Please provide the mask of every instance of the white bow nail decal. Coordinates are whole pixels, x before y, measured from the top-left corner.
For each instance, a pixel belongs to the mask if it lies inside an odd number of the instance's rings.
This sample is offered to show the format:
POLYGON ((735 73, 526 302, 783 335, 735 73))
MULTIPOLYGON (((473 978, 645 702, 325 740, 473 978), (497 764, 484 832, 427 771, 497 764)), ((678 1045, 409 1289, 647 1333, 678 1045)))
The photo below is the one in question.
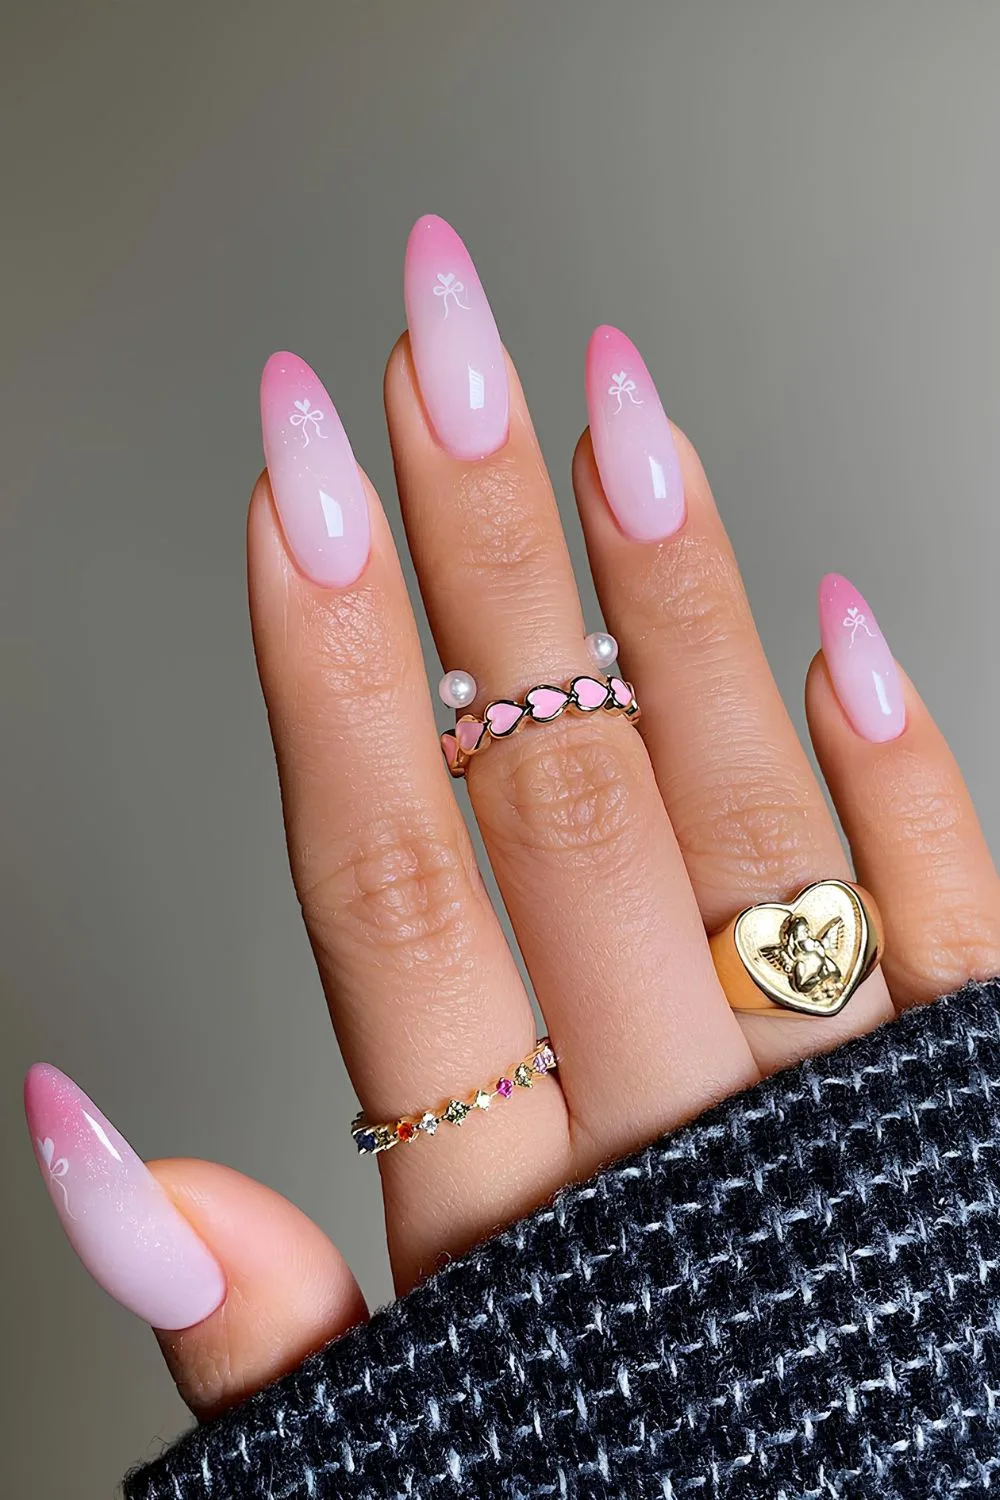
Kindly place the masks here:
POLYGON ((38 1146, 48 1171, 50 1183, 58 1187, 62 1193, 67 1214, 75 1220, 69 1205, 68 1191, 65 1184, 61 1179, 65 1178, 69 1171, 69 1163, 66 1157, 55 1158, 55 1145, 51 1136, 38 1140, 38 1146))
POLYGON ((312 423, 315 430, 313 435, 323 438, 327 435, 320 430, 319 424, 324 420, 325 415, 323 411, 313 407, 308 399, 300 399, 293 403, 298 410, 289 415, 289 424, 294 427, 301 427, 303 431, 304 442, 303 446, 308 448, 310 440, 308 426, 312 423))
POLYGON ((449 298, 453 297, 456 306, 464 310, 469 310, 468 303, 461 301, 461 295, 465 290, 464 283, 456 277, 454 272, 446 273, 437 273, 437 283, 433 289, 434 296, 443 298, 444 316, 448 317, 449 307, 449 298))
POLYGON ((843 627, 849 629, 851 633, 850 650, 853 646, 858 630, 862 629, 870 638, 875 639, 873 631, 869 628, 866 615, 854 605, 848 609, 845 617, 842 622, 843 627))
POLYGON ((623 371, 611 375, 612 384, 609 386, 607 394, 616 397, 618 404, 613 414, 619 414, 622 409, 622 397, 626 396, 632 405, 640 406, 644 404, 642 400, 638 398, 634 394, 637 388, 635 381, 627 377, 627 372, 623 371))

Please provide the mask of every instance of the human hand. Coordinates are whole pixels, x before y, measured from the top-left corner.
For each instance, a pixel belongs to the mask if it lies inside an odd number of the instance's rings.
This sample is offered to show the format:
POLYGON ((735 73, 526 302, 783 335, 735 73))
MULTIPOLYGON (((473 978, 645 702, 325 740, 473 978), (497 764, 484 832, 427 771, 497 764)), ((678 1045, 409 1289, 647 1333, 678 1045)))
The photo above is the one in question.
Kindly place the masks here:
MULTIPOLYGON (((469 760, 467 791, 558 1059, 558 1070, 467 1119, 380 1153, 389 1252, 398 1291, 572 1181, 776 1070, 1000 966, 1000 888, 964 785, 942 737, 888 650, 869 607, 844 579, 827 578, 820 592, 821 653, 810 666, 806 688, 810 733, 860 880, 878 901, 886 929, 885 958, 836 1018, 734 1014, 716 974, 706 939, 749 903, 787 898, 811 881, 851 876, 836 826, 769 672, 724 530, 695 450, 666 420, 645 365, 625 336, 605 327, 592 338, 585 375, 590 422, 574 457, 574 484, 601 604, 642 710, 641 729, 604 710, 527 726, 469 760)), ((297 357, 276 354, 265 369, 262 403, 268 469, 251 498, 248 540, 254 640, 278 758, 292 871, 340 1045, 367 1119, 392 1122, 489 1088, 535 1045, 534 1011, 477 871, 472 846, 440 753, 413 615, 384 513, 354 460, 327 393, 297 357)), ((442 661, 471 673, 480 689, 470 707, 595 673, 561 524, 515 371, 506 359, 474 267, 449 227, 427 218, 413 229, 405 270, 409 331, 389 357, 384 396, 407 538, 442 661)), ((143 1165, 63 1076, 42 1066, 28 1075, 27 1113, 40 1164, 69 1237, 101 1284, 157 1327, 167 1361, 193 1411, 206 1417, 248 1394, 366 1315, 355 1279, 329 1240, 284 1199, 221 1166, 181 1160, 143 1165)))

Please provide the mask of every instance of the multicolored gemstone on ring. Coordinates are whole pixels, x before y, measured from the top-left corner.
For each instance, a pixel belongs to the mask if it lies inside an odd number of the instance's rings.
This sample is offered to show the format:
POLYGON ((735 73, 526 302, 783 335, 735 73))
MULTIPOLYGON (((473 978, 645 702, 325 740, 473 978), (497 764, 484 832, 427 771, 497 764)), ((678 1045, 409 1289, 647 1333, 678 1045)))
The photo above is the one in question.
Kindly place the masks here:
POLYGON ((412 1143, 422 1135, 433 1136, 442 1124, 461 1126, 474 1110, 487 1111, 494 1099, 509 1099, 518 1088, 530 1088, 538 1078, 557 1067, 557 1058, 547 1038, 543 1037, 536 1042, 531 1052, 506 1075, 500 1077, 492 1088, 479 1088, 464 1099, 450 1098, 437 1111, 426 1110, 416 1115, 402 1118, 391 1124, 367 1122, 360 1114, 352 1124, 352 1136, 360 1155, 374 1155, 403 1143, 412 1143))

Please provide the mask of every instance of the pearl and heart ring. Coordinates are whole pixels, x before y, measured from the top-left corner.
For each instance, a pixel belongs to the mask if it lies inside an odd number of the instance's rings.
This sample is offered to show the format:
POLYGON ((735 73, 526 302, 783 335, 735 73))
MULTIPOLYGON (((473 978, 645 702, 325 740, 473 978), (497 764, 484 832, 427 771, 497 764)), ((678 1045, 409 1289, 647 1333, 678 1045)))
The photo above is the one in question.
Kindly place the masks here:
MULTIPOLYGON (((481 718, 466 714, 458 720, 453 731, 448 731, 441 735, 441 747, 450 772, 455 777, 464 777, 468 761, 496 739, 507 739, 527 723, 543 724, 551 722, 566 712, 589 714, 601 711, 624 716, 634 721, 640 712, 632 687, 621 677, 613 674, 604 680, 586 675, 576 676, 565 688, 544 684, 530 688, 522 700, 500 699, 489 702, 481 718)), ((466 701, 472 701, 475 695, 474 689, 466 701)))

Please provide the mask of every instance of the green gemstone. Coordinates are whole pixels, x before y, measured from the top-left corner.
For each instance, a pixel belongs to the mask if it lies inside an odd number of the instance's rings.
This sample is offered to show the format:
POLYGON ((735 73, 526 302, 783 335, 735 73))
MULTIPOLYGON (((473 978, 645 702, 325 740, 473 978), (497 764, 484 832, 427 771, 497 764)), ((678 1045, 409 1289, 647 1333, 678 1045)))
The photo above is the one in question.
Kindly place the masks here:
POLYGON ((461 1125, 471 1110, 467 1104, 453 1098, 448 1104, 443 1116, 446 1120, 455 1125, 461 1125))
POLYGON ((533 1077, 532 1070, 527 1065, 522 1063, 516 1069, 513 1076, 516 1084, 525 1088, 530 1088, 533 1083, 533 1077))

